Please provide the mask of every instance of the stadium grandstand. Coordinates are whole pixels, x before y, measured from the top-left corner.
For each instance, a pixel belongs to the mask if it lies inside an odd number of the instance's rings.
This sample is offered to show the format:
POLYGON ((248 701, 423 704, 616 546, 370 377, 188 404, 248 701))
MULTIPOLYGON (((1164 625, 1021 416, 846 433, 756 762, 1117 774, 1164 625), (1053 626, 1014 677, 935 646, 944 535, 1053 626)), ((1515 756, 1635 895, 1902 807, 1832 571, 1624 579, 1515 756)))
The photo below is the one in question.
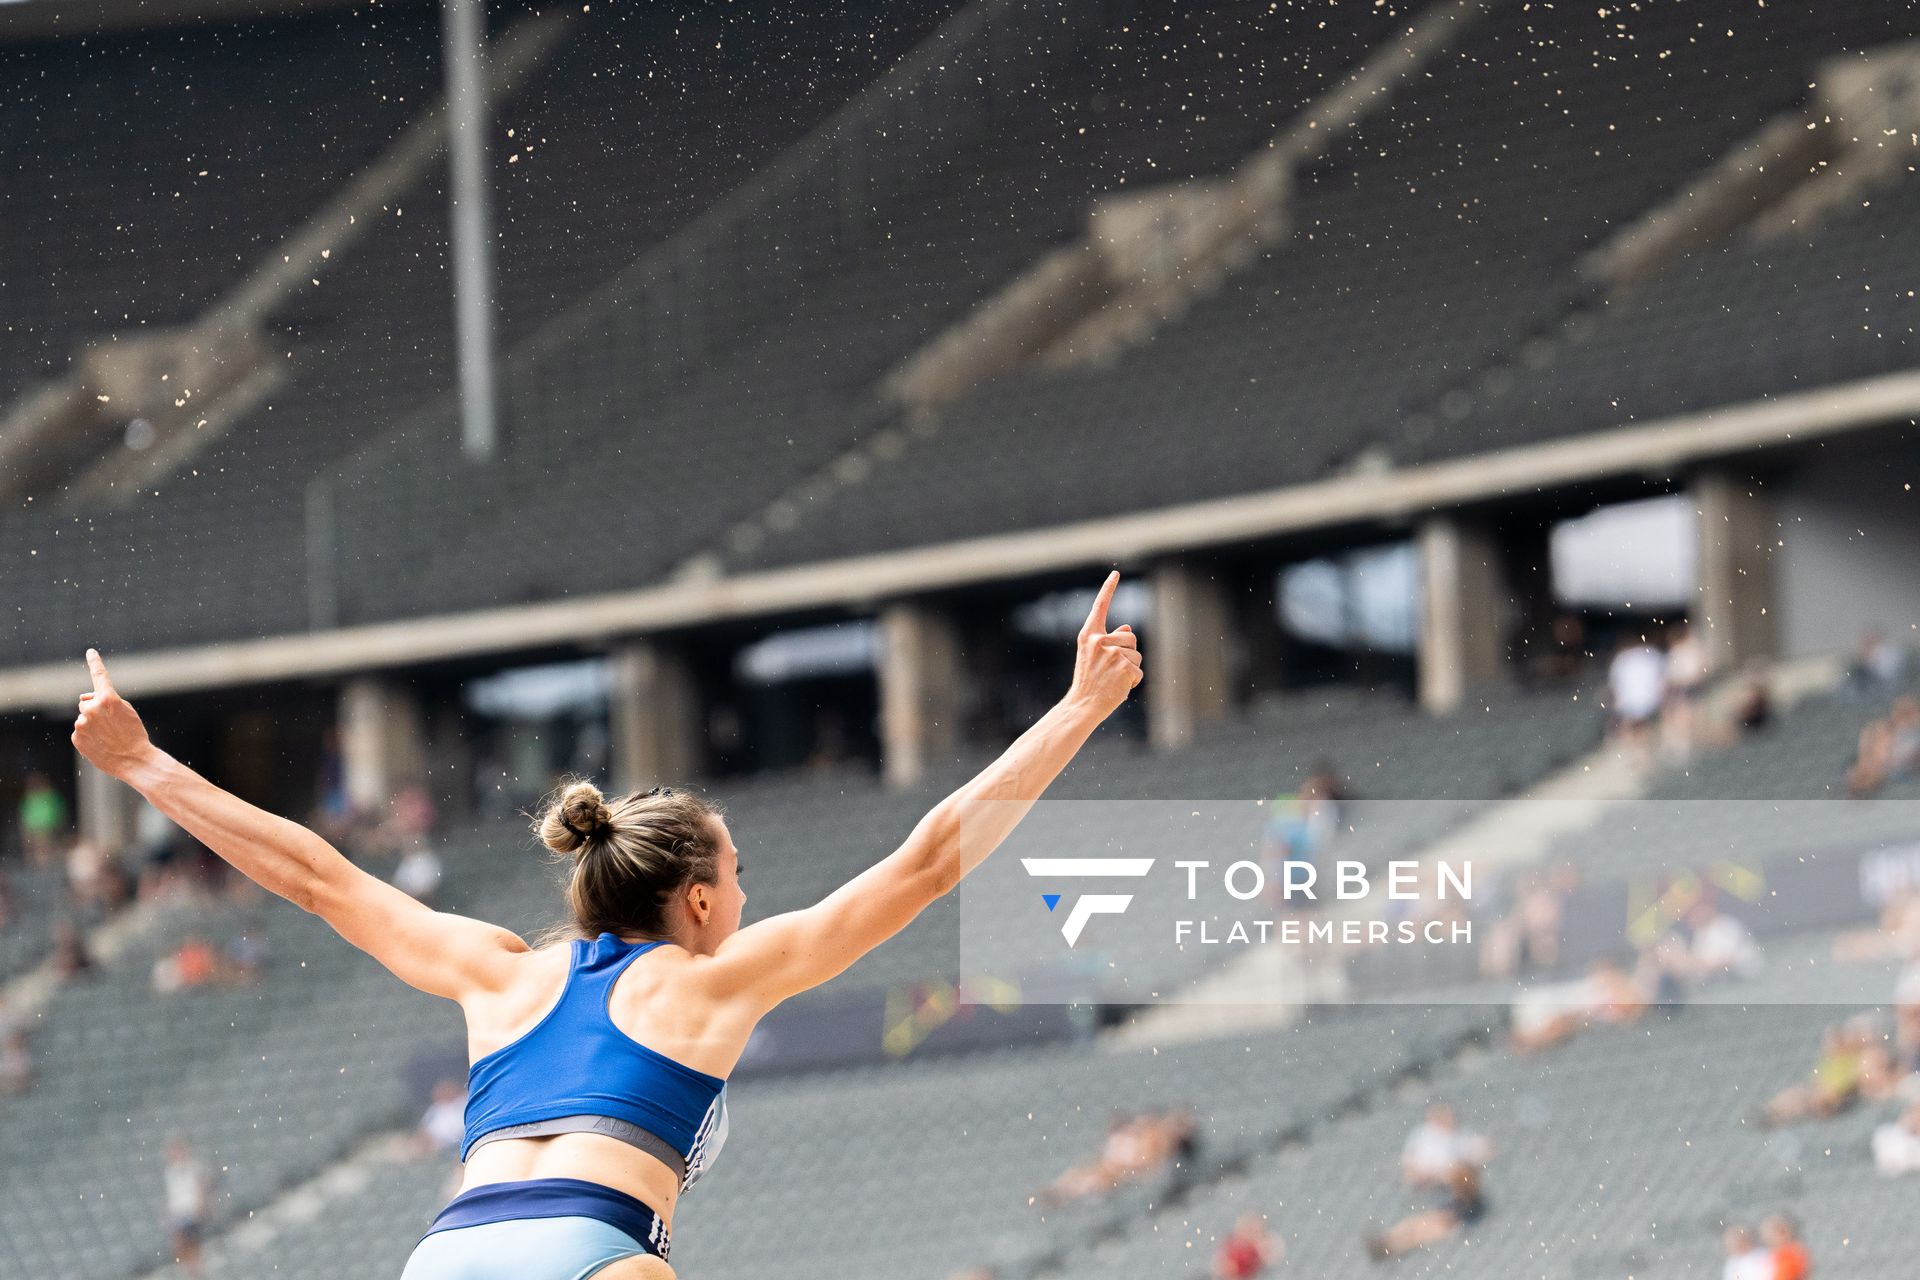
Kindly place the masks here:
POLYGON ((537 943, 565 920, 564 875, 528 828, 562 779, 713 794, 753 874, 748 925, 815 904, 888 854, 1062 697, 1102 574, 1147 672, 990 863, 837 978, 769 1012, 731 1073, 728 1152, 673 1214, 672 1271, 687 1280, 1250 1280, 1262 1276, 1907 1278, 1920 1160, 1920 127, 1920 11, 1911 0, 1217 0, 814 0, 542 5, 526 0, 0 0, 0 402, 0 1280, 397 1277, 459 1183, 468 1028, 292 902, 263 890, 76 748, 72 718, 96 648, 164 750, 237 796, 307 825, 384 882, 537 943), (1019 870, 1140 852, 1253 868, 1261 888, 1097 904, 1019 870), (1258 907, 1287 941, 1235 946, 1207 928, 1258 907))

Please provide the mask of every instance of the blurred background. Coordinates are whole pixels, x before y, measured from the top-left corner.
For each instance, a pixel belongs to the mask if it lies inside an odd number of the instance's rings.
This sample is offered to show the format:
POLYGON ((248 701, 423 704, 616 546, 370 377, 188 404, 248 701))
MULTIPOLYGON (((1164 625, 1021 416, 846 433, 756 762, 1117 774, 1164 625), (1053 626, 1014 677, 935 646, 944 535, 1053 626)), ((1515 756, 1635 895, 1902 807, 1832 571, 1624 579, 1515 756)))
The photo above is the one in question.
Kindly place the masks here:
MULTIPOLYGON (((535 931, 561 909, 523 815, 563 775, 709 789, 754 868, 750 919, 809 903, 875 860, 1066 690, 1074 634, 1106 569, 1126 574, 1112 616, 1141 634, 1152 674, 1049 793, 1062 798, 1267 803, 1269 863, 1494 853, 1470 905, 1474 949, 1194 952, 1163 980, 1208 998, 1148 1011, 1113 990, 1065 1005, 1020 998, 1066 961, 1043 915, 1033 950, 962 966, 952 902, 765 1024, 739 1069, 727 1157, 679 1209, 673 1261, 689 1280, 1336 1276, 1911 1276, 1920 1157, 1920 715, 1915 292, 1920 286, 1920 18, 1910 0, 1662 0, 713 2, 14 0, 0 12, 0 571, 0 1277, 392 1277, 453 1187, 466 1054, 457 1010, 413 993, 292 906, 261 894, 72 751, 67 734, 92 644, 167 750, 241 796, 304 821, 423 900, 535 931)), ((1072 953, 1098 988, 1098 945, 1072 953)))

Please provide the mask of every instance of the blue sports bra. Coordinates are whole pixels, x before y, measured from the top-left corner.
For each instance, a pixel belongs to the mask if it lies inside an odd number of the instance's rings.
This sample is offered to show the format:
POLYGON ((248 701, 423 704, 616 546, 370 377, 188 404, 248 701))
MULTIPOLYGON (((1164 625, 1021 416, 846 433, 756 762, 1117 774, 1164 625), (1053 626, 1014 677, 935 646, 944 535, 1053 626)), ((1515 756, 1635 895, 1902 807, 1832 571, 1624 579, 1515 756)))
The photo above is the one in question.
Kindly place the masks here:
POLYGON ((683 1189, 692 1185, 717 1156, 727 1136, 726 1081, 688 1067, 638 1043, 615 1025, 609 1011, 610 994, 619 976, 631 962, 662 943, 630 943, 604 931, 596 939, 572 941, 569 972, 557 1003, 540 1022, 514 1042, 475 1061, 469 1071, 462 1162, 481 1143, 503 1138, 543 1136, 567 1132, 601 1132, 654 1154, 679 1172, 683 1189))

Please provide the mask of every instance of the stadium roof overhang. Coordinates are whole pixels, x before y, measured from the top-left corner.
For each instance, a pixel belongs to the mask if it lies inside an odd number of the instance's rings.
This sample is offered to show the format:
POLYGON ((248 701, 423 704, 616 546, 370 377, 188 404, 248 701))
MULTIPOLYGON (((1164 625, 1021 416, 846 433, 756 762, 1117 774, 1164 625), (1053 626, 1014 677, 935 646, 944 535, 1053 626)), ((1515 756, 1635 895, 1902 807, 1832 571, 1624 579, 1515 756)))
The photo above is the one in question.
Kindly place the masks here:
MULTIPOLYGON (((682 581, 602 595, 173 650, 112 655, 116 684, 128 694, 159 694, 399 667, 564 646, 594 646, 631 636, 752 618, 771 618, 828 609, 869 609, 888 599, 1095 566, 1137 564, 1155 557, 1327 528, 1408 519, 1438 511, 1498 503, 1621 477, 1678 473, 1703 463, 1818 441, 1920 417, 1919 370, 1411 468, 1337 477, 1263 492, 1052 527, 746 574, 682 581)), ((78 654, 73 661, 0 670, 0 711, 67 709, 86 681, 78 654)))

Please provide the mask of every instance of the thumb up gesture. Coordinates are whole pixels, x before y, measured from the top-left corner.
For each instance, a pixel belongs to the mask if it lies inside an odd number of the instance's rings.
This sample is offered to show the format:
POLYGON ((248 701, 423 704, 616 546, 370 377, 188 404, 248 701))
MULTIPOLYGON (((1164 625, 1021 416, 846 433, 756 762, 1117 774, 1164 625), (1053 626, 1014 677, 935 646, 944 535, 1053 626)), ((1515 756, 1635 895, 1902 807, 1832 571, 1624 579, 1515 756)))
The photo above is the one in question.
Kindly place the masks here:
POLYGON ((1103 716, 1117 709, 1143 678, 1142 660, 1137 637, 1126 624, 1113 631, 1107 631, 1108 608, 1120 578, 1117 570, 1106 578, 1078 635, 1075 668, 1070 696, 1085 700, 1098 708, 1103 716))
POLYGON ((93 688, 79 698, 79 709, 70 740, 82 756, 109 775, 122 778, 152 750, 143 721, 133 707, 115 690, 103 660, 96 650, 89 648, 85 654, 93 688))

